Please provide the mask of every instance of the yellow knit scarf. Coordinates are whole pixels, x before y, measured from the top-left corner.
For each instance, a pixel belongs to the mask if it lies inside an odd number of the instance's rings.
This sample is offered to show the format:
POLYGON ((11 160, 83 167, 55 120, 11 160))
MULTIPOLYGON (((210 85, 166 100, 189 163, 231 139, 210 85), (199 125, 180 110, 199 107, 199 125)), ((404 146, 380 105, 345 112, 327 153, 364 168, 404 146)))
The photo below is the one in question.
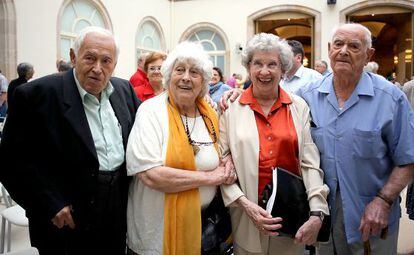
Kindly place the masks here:
MULTIPOLYGON (((164 213, 164 232, 163 255, 198 255, 201 251, 201 208, 198 188, 181 192, 165 194, 164 213)), ((169 138, 166 156, 166 166, 174 168, 190 170, 196 170, 194 153, 192 147, 189 143, 181 118, 181 116, 173 100, 172 96, 169 96, 168 112, 169 124, 169 138)), ((213 132, 210 122, 204 116, 210 118, 218 137, 218 119, 216 113, 203 98, 197 99, 196 104, 200 113, 201 113, 211 136, 213 132)), ((217 140, 214 146, 218 152, 217 140)))

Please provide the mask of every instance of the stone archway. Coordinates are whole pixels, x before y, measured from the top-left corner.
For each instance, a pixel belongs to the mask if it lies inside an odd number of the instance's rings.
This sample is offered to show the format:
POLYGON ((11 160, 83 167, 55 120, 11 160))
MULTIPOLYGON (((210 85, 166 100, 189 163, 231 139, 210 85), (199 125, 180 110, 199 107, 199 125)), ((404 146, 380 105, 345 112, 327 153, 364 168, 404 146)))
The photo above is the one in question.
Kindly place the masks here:
POLYGON ((273 16, 281 15, 283 16, 287 13, 291 13, 298 16, 305 15, 312 17, 314 23, 313 24, 311 39, 312 43, 312 59, 320 59, 321 55, 321 18, 321 13, 318 11, 304 6, 296 5, 281 5, 277 6, 268 7, 264 9, 258 11, 248 16, 247 23, 247 39, 250 39, 256 32, 256 21, 257 21, 264 17, 272 15, 273 16))
POLYGON ((359 23, 367 27, 371 31, 373 39, 373 47, 377 50, 372 60, 378 62, 380 67, 378 73, 390 79, 394 76, 399 83, 403 83, 414 75, 414 67, 412 55, 414 51, 413 37, 414 31, 414 2, 406 0, 396 0, 392 1, 384 0, 379 0, 375 1, 363 1, 350 6, 340 11, 340 22, 352 22, 359 23))
POLYGON ((9 81, 16 78, 17 54, 16 29, 16 16, 15 5, 13 0, 0 0, 0 35, 2 35, 0 38, 0 56, 2 56, 0 59, 0 68, 3 74, 7 77, 9 81))

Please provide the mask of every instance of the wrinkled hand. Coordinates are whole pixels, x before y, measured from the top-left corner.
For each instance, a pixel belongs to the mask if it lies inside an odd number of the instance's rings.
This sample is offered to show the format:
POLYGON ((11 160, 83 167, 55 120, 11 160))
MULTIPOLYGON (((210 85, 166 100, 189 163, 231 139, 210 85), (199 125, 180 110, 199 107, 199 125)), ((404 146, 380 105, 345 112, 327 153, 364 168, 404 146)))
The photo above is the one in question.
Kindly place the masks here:
POLYGON ((249 200, 244 196, 239 198, 239 203, 244 209, 250 219, 255 225, 263 234, 271 236, 276 236, 280 234, 276 231, 282 227, 281 223, 283 219, 279 217, 273 218, 272 215, 258 205, 254 203, 249 200))
POLYGON ((295 236, 295 244, 311 245, 315 243, 316 243, 318 234, 320 229, 322 225, 322 222, 319 217, 315 216, 310 216, 310 217, 298 230, 295 236))
POLYGON ((230 175, 228 179, 226 180, 225 184, 232 184, 237 181, 237 173, 235 169, 234 164, 230 153, 228 155, 222 158, 221 161, 221 165, 222 165, 227 169, 225 170, 230 171, 230 175))
POLYGON ((362 241, 367 241, 371 235, 378 236, 381 234, 381 230, 388 226, 388 219, 390 212, 390 206, 386 202, 376 196, 365 208, 360 224, 359 229, 362 235, 362 241))
POLYGON ((209 172, 209 173, 215 181, 216 180, 214 184, 216 185, 227 184, 233 184, 237 179, 237 175, 235 174, 235 170, 220 164, 217 168, 209 172))
POLYGON ((204 98, 209 105, 217 112, 218 108, 218 106, 216 102, 214 102, 214 101, 209 95, 205 95, 204 98))
POLYGON ((222 97, 221 97, 219 105, 222 112, 224 112, 228 107, 227 101, 229 98, 231 102, 233 102, 242 94, 243 90, 236 88, 232 89, 231 89, 223 93, 222 97))
POLYGON ((65 206, 64 208, 60 210, 52 220, 52 223, 57 227, 60 229, 65 226, 69 226, 72 230, 73 229, 75 228, 75 224, 72 217, 71 212, 71 206, 65 206))

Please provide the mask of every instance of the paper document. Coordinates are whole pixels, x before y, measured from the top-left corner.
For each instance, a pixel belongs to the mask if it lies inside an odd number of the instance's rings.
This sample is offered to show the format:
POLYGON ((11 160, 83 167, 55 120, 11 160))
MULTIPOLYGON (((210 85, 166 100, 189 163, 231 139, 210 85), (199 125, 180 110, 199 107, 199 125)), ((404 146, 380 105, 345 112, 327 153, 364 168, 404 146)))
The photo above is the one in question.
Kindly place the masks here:
POLYGON ((272 183, 273 181, 271 196, 270 196, 266 206, 266 211, 271 214, 273 209, 276 196, 277 190, 277 173, 278 168, 272 168, 272 183))

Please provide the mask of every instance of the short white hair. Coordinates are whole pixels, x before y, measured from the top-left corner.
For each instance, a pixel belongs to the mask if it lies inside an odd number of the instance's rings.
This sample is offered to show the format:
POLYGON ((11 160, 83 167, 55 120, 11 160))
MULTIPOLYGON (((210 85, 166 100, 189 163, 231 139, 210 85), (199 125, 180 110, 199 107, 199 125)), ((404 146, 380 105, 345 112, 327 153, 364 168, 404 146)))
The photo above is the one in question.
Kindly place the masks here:
POLYGON ((117 39, 113 34, 112 32, 108 30, 101 27, 94 26, 90 26, 81 30, 79 34, 76 38, 73 44, 73 48, 75 56, 78 56, 79 50, 83 43, 86 36, 91 33, 96 33, 102 35, 107 36, 113 39, 116 47, 115 58, 116 62, 118 60, 119 52, 119 44, 117 39))
POLYGON ((184 41, 177 45, 176 48, 169 53, 166 59, 163 63, 161 68, 161 72, 163 76, 163 84, 164 88, 168 89, 170 85, 171 77, 173 70, 174 66, 177 62, 194 61, 196 68, 202 71, 203 81, 203 87, 200 93, 199 97, 204 97, 207 93, 210 80, 211 81, 213 64, 207 52, 203 48, 201 44, 187 41, 184 41))
POLYGON ((268 52, 273 50, 277 50, 281 64, 281 70, 286 73, 292 66, 293 53, 287 41, 273 34, 265 33, 255 34, 248 42, 245 50, 242 55, 242 65, 249 71, 249 64, 251 61, 255 52, 260 51, 264 51, 268 52))
POLYGON ((344 23, 346 24, 341 24, 337 26, 336 25, 332 31, 332 35, 331 42, 333 42, 334 38, 334 37, 339 29, 350 28, 359 29, 363 31, 364 33, 364 41, 365 45, 367 48, 368 49, 372 47, 372 42, 371 33, 369 29, 362 25, 357 23, 344 23))
POLYGON ((373 61, 369 62, 364 66, 364 71, 368 72, 377 73, 377 72, 379 68, 379 67, 378 63, 377 63, 373 61))

